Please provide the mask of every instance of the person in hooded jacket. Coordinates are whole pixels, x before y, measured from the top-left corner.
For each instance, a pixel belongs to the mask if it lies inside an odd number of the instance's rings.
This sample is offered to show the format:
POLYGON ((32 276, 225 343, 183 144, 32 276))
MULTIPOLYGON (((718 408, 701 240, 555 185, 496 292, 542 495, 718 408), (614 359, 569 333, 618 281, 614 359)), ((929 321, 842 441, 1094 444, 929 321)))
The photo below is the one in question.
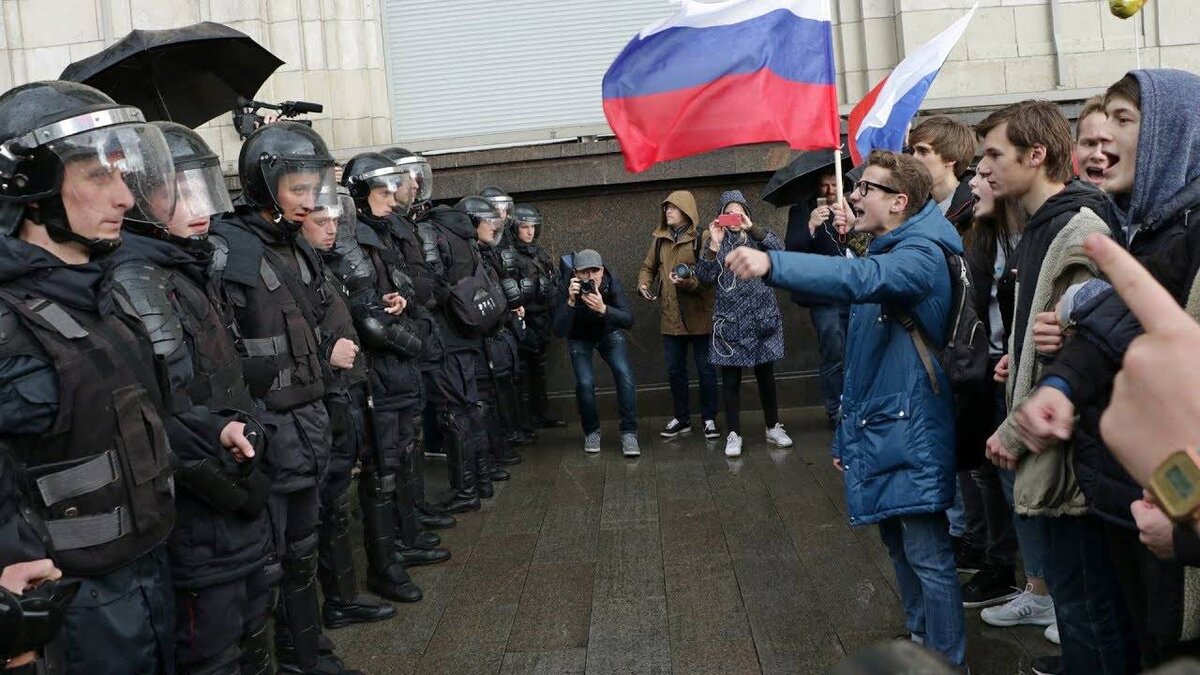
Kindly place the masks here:
POLYGON ((552 306, 557 295, 558 277, 552 255, 540 242, 544 224, 543 215, 537 207, 529 204, 517 204, 514 208, 510 240, 515 254, 516 277, 520 288, 526 331, 520 346, 520 354, 523 365, 522 392, 524 408, 530 411, 533 424, 544 428, 564 427, 567 423, 553 412, 548 399, 546 366, 552 331, 552 306))
POLYGON ((742 225, 725 229, 715 218, 708 226, 710 237, 696 268, 698 278, 704 283, 716 286, 713 338, 710 360, 720 368, 726 419, 729 429, 725 451, 727 458, 740 456, 742 448, 740 416, 740 395, 742 368, 752 368, 755 374, 766 427, 765 441, 777 447, 791 447, 792 441, 779 421, 774 364, 783 357, 784 347, 782 319, 774 292, 759 280, 737 281, 724 268, 723 257, 738 246, 751 246, 765 251, 782 250, 783 245, 776 235, 752 221, 744 195, 737 189, 721 194, 718 214, 738 214, 742 225))
POLYGON ((311 127, 283 120, 259 128, 243 142, 238 162, 244 205, 214 222, 210 239, 216 245, 209 276, 213 295, 228 307, 250 395, 263 402, 262 419, 272 436, 264 458, 273 487, 268 506, 276 552, 282 562, 281 600, 276 615, 276 652, 281 670, 304 673, 348 673, 323 634, 317 580, 321 476, 327 471, 331 448, 330 421, 324 398, 331 368, 352 369, 359 347, 350 339, 319 334, 325 308, 325 280, 317 253, 298 233, 302 222, 315 210, 338 207, 333 160, 322 138, 311 127))
MULTIPOLYGON (((153 346, 135 312, 107 290, 102 259, 121 246, 120 231, 126 218, 152 218, 151 204, 174 173, 169 151, 159 129, 145 123, 138 109, 119 105, 98 90, 75 82, 43 81, 19 86, 0 95, 0 140, 8 151, 0 169, 0 337, 0 450, 6 475, 15 467, 25 480, 1 482, 21 493, 0 495, 0 504, 18 498, 27 508, 0 527, 0 565, 47 558, 79 584, 65 611, 63 638, 44 651, 45 666, 71 674, 113 673, 146 674, 173 672, 173 597, 165 542, 175 521, 168 436, 184 435, 175 426, 195 418, 169 415, 153 346)), ((203 446, 212 427, 189 426, 203 446)))
POLYGON ((671 438, 690 432, 690 391, 687 367, 687 351, 692 350, 700 386, 701 412, 704 436, 709 439, 718 438, 716 419, 718 403, 716 369, 709 360, 709 345, 711 340, 714 288, 695 277, 694 268, 705 243, 694 196, 689 191, 674 191, 662 203, 661 220, 654 232, 638 275, 638 291, 646 301, 660 300, 660 323, 673 407, 673 416, 659 433, 663 438, 671 438))
POLYGON ((1006 397, 1009 415, 987 441, 986 456, 998 467, 1015 471, 1013 498, 1015 513, 1033 518, 1045 531, 1044 574, 1055 608, 1057 626, 1063 650, 1060 664, 1055 657, 1042 657, 1033 666, 1043 671, 1073 673, 1120 672, 1133 667, 1137 657, 1126 634, 1124 611, 1100 522, 1088 514, 1088 505, 1072 467, 1073 445, 1059 441, 1033 450, 1021 442, 1014 413, 1029 396, 1048 360, 1037 355, 1035 319, 1039 313, 1051 311, 1069 286, 1097 277, 1098 269, 1083 251, 1083 241, 1090 234, 1110 234, 1108 201, 1104 194, 1089 184, 1072 179, 1072 136, 1070 125, 1055 105, 1044 101, 1024 101, 991 113, 977 128, 985 149, 976 171, 992 185, 995 198, 1017 200, 1029 218, 1015 253, 1017 277, 1009 353, 1002 358, 997 370, 1007 372, 1006 397))
MULTIPOLYGON (((923 165, 911 156, 876 150, 869 156, 863 176, 851 193, 850 204, 857 214, 854 229, 875 235, 866 258, 853 259, 739 247, 725 256, 726 265, 740 279, 758 278, 811 299, 851 303, 842 411, 833 446, 834 464, 843 474, 851 526, 878 523, 880 536, 893 560, 908 629, 913 636, 960 668, 964 666, 966 644, 962 600, 946 516, 955 494, 955 465, 953 397, 946 375, 937 361, 928 373, 913 340, 897 314, 907 312, 928 336, 946 336, 951 319, 953 290, 946 255, 963 253, 960 237, 929 197, 932 180, 923 165)), ((945 338, 932 340, 939 349, 945 338)))
MULTIPOLYGON (((122 245, 110 258, 111 290, 137 313, 167 369, 170 384, 169 409, 176 419, 193 418, 189 423, 167 426, 175 463, 177 523, 168 542, 176 608, 175 663, 178 673, 242 672, 268 673, 272 663, 268 626, 271 595, 278 580, 278 564, 267 565, 273 554, 265 505, 271 487, 260 466, 252 436, 264 448, 266 431, 254 420, 255 406, 244 380, 236 346, 225 330, 226 320, 205 291, 213 246, 207 241, 210 217, 232 210, 217 157, 194 131, 176 123, 154 122, 168 142, 175 167, 175 181, 164 185, 163 191, 174 191, 173 211, 154 214, 163 226, 130 220, 126 225, 122 245)), ((173 201, 165 197, 157 203, 169 205, 173 201)))
MULTIPOLYGON (((1187 611, 1184 589, 1196 572, 1173 560, 1160 560, 1138 541, 1138 524, 1129 506, 1142 500, 1142 489, 1110 453, 1099 435, 1099 419, 1110 400, 1112 384, 1128 345, 1141 331, 1139 324, 1105 282, 1095 280, 1073 295, 1080 306, 1073 312, 1067 302, 1060 312, 1074 332, 1042 375, 1040 386, 1018 413, 1022 435, 1032 444, 1045 443, 1062 427, 1075 431, 1074 470, 1092 512, 1101 518, 1126 601, 1132 613, 1143 665, 1149 668, 1183 654, 1196 654, 1200 644, 1191 634, 1200 626, 1200 614, 1187 611)), ((1200 94, 1200 76, 1175 69, 1134 70, 1108 89, 1104 99, 1105 123, 1101 150, 1108 160, 1103 185, 1121 214, 1120 239, 1195 317, 1197 313, 1191 291, 1197 263, 1190 212, 1200 207, 1200 120, 1186 104, 1200 94)))

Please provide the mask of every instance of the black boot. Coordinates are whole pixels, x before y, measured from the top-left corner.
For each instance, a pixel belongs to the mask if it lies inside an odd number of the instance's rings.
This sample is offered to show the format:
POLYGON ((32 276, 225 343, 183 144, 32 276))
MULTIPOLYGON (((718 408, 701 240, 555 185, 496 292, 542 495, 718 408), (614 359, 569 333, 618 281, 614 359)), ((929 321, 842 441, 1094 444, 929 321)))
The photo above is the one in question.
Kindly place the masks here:
POLYGON ((290 543, 283 567, 284 573, 281 588, 281 606, 277 616, 276 649, 280 672, 310 675, 346 675, 359 672, 346 670, 336 658, 319 651, 321 635, 319 599, 316 579, 317 557, 317 533, 303 540, 290 543))
MULTIPOLYGON (((491 472, 490 474, 492 482, 500 482, 510 480, 511 474, 507 471, 493 465, 491 472)), ((493 464, 496 462, 495 458, 492 459, 493 464)))
POLYGON ((349 495, 345 493, 336 496, 320 528, 319 560, 318 575, 325 601, 322 610, 322 620, 326 628, 338 628, 357 623, 365 623, 385 620, 394 616, 396 612, 392 605, 358 594, 353 559, 350 529, 349 495))
POLYGON ((420 588, 412 581, 401 563, 394 560, 392 551, 396 533, 394 495, 396 490, 394 475, 379 477, 369 468, 360 475, 359 494, 363 512, 364 543, 368 565, 367 588, 374 593, 390 600, 402 602, 417 602, 423 595, 420 588))
POLYGON ((452 528, 456 525, 456 521, 453 517, 444 515, 429 515, 421 511, 418 505, 418 519, 422 527, 427 530, 438 529, 448 529, 452 528))
POLYGON ((476 440, 475 447, 479 448, 474 457, 474 463, 476 479, 476 485, 480 498, 491 499, 494 495, 491 475, 493 468, 491 462, 492 448, 490 431, 499 429, 498 424, 494 425, 494 416, 485 414, 489 408, 482 401, 472 413, 470 420, 473 431, 473 436, 476 440))
POLYGON ((426 549, 406 546, 401 540, 396 540, 394 550, 395 557, 403 563, 405 567, 419 566, 436 564, 448 561, 451 557, 451 553, 447 550, 438 548, 426 549))
POLYGON ((508 466, 518 464, 522 461, 522 457, 515 451, 514 447, 530 445, 537 439, 532 430, 521 427, 518 396, 511 377, 499 378, 496 394, 497 400, 494 409, 487 412, 496 418, 495 422, 499 429, 489 429, 489 435, 495 435, 492 460, 494 465, 508 466))
POLYGON ((270 675, 274 672, 272 665, 272 639, 270 627, 272 622, 264 620, 261 625, 245 634, 240 644, 241 654, 239 662, 239 669, 240 675, 270 675))
MULTIPOLYGON (((441 542, 440 537, 425 530, 421 524, 420 513, 415 504, 421 489, 416 477, 416 457, 421 453, 414 442, 407 448, 401 459, 399 476, 401 481, 396 494, 397 524, 397 549, 401 548, 401 542, 412 547, 427 550, 435 549, 441 542)), ((450 553, 446 552, 442 559, 448 559, 450 553)))
POLYGON ((472 426, 469 420, 447 410, 439 415, 444 433, 444 445, 447 452, 447 464, 450 485, 457 492, 439 507, 442 514, 452 514, 478 510, 481 506, 480 497, 476 483, 476 450, 479 446, 477 438, 471 431, 472 426))

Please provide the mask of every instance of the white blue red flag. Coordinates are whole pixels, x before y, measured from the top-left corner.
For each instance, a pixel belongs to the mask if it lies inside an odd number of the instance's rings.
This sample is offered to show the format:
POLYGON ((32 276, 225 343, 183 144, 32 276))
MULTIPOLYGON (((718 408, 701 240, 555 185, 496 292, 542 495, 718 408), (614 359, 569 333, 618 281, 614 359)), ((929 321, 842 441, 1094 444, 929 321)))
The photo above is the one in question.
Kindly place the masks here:
POLYGON ((659 162, 740 144, 782 141, 799 150, 834 148, 840 143, 829 0, 729 0, 712 4, 685 0, 677 13, 644 29, 630 42, 611 65, 603 80, 603 105, 608 122, 619 139, 628 171, 639 172, 659 162))
POLYGON ((908 125, 916 114, 944 62, 963 34, 977 6, 977 2, 966 14, 930 41, 907 56, 855 106, 849 117, 848 136, 851 154, 854 164, 859 165, 872 149, 899 151, 903 148, 908 125))

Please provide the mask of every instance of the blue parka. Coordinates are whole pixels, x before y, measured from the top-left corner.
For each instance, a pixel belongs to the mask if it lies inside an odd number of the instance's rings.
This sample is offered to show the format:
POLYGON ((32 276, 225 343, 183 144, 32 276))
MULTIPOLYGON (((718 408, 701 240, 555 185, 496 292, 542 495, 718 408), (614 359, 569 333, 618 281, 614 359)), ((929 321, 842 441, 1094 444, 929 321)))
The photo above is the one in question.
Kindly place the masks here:
POLYGON ((897 516, 945 511, 953 502, 955 487, 955 434, 952 396, 948 381, 935 360, 940 394, 936 396, 910 336, 891 310, 900 307, 912 315, 939 350, 943 345, 950 321, 952 288, 945 254, 962 254, 962 242, 955 229, 930 200, 921 211, 894 230, 873 240, 866 258, 854 259, 774 251, 769 253, 772 266, 767 282, 814 301, 851 303, 851 315, 847 337, 841 420, 834 439, 833 452, 842 462, 851 525, 866 525, 897 516))

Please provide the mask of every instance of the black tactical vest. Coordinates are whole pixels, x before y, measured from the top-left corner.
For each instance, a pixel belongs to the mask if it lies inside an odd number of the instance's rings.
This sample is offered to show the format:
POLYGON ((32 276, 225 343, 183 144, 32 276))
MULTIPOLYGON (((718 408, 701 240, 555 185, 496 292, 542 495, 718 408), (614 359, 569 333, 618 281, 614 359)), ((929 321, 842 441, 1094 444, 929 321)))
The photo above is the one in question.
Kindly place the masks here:
POLYGON ((59 410, 51 429, 38 437, 12 437, 14 453, 23 466, 23 480, 33 508, 42 519, 57 565, 68 575, 85 576, 103 574, 124 566, 164 542, 173 525, 175 515, 168 445, 159 408, 162 401, 148 341, 119 316, 65 310, 61 305, 14 286, 0 288, 0 297, 52 361, 58 380, 59 410))
POLYGON ((316 285, 321 283, 318 264, 296 246, 290 246, 281 253, 269 248, 253 233, 227 223, 218 223, 214 228, 212 240, 215 246, 211 279, 229 306, 234 321, 233 333, 242 355, 245 380, 253 397, 263 400, 268 409, 281 412, 321 399, 325 391, 325 376, 316 329, 318 325, 316 285), (282 255, 295 255, 300 275, 293 273, 282 255))

